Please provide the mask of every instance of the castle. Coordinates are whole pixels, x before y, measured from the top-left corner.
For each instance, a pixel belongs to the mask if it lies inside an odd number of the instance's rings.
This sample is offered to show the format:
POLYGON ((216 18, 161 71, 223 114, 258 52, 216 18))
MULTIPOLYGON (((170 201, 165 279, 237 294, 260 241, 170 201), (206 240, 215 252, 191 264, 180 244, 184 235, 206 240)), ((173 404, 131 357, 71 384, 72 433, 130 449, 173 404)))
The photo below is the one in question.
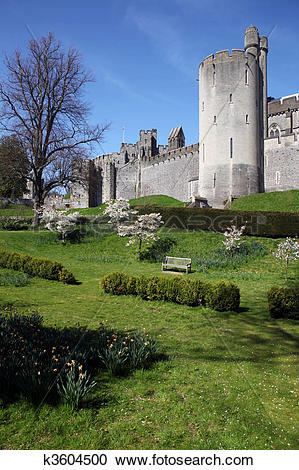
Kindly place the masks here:
POLYGON ((245 31, 245 50, 237 49, 220 51, 205 58, 199 66, 199 142, 185 147, 185 136, 181 126, 171 129, 166 146, 157 144, 157 130, 141 130, 137 144, 122 143, 119 153, 98 156, 92 160, 85 161, 89 174, 88 186, 73 184, 71 192, 71 207, 89 207, 96 206, 111 199, 120 198, 130 199, 155 194, 164 194, 182 201, 189 201, 194 197, 206 202, 209 206, 221 208, 228 201, 245 195, 262 192, 279 191, 299 188, 298 154, 299 150, 298 138, 299 128, 299 93, 272 101, 267 96, 267 65, 268 39, 264 36, 260 37, 256 27, 252 26, 245 31))

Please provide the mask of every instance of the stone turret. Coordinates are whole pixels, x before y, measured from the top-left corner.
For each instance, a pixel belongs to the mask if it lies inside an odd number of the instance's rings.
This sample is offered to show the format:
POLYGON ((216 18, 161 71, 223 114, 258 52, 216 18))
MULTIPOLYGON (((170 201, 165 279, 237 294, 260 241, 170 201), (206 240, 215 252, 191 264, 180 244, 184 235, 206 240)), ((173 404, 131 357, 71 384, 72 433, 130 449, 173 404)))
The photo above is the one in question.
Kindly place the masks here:
MULTIPOLYGON (((245 50, 233 49, 231 55, 227 49, 208 56, 199 66, 199 104, 200 170, 200 179, 199 192, 200 196, 206 198, 212 207, 223 207, 223 202, 233 197, 237 197, 262 191, 263 154, 264 112, 266 69, 265 55, 260 59, 261 52, 259 35, 257 29, 253 26, 247 29, 245 37, 245 50), (261 70, 260 60, 264 64, 261 70)), ((266 38, 261 38, 264 49, 266 48, 266 38)))
POLYGON ((178 126, 180 127, 172 128, 168 138, 168 150, 173 150, 184 147, 185 145, 185 138, 182 126, 178 126))
POLYGON ((139 158, 142 158, 147 159, 152 157, 156 155, 158 151, 157 146, 157 129, 154 129, 150 130, 140 130, 139 138, 139 142, 137 143, 139 155, 139 158))

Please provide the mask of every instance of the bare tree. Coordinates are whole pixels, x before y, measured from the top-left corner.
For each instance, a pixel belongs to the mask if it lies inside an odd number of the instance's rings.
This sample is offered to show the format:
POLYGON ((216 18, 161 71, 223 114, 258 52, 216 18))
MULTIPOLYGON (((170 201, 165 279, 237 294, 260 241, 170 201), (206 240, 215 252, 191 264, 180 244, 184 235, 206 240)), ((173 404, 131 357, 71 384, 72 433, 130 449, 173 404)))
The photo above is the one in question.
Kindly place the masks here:
POLYGON ((28 55, 24 57, 16 50, 12 58, 6 57, 5 62, 7 70, 7 78, 0 83, 0 99, 2 107, 0 113, 0 129, 5 132, 14 133, 23 143, 27 150, 30 169, 30 175, 28 179, 32 181, 34 194, 35 224, 38 224, 38 213, 48 193, 55 188, 65 186, 74 180, 84 182, 87 176, 84 168, 83 159, 87 157, 87 152, 93 143, 100 143, 103 139, 103 133, 110 125, 90 127, 86 120, 89 113, 89 107, 83 98, 83 89, 85 85, 93 80, 93 76, 83 68, 79 52, 71 47, 66 53, 58 42, 50 32, 46 37, 29 42, 28 55), (75 166, 78 171, 72 171, 75 166))

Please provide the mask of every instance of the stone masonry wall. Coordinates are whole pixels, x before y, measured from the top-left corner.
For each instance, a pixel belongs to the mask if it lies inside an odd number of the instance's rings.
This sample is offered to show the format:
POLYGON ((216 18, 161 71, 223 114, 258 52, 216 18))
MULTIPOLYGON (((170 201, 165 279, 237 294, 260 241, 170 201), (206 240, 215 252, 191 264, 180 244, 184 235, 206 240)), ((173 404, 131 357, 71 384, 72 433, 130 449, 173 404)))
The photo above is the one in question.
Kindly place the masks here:
POLYGON ((265 192, 278 191, 283 191, 293 189, 299 189, 299 143, 297 139, 297 134, 280 138, 280 144, 278 138, 265 139, 265 192))
POLYGON ((155 163, 149 166, 145 166, 141 168, 141 195, 145 196, 153 194, 164 194, 182 201, 189 201, 192 195, 192 191, 197 194, 198 188, 198 171, 199 159, 198 150, 195 149, 195 151, 186 153, 182 152, 171 158, 158 158, 155 163))
POLYGON ((138 177, 139 163, 136 159, 136 161, 130 162, 125 165, 121 167, 116 168, 116 199, 120 198, 129 199, 136 198, 137 191, 138 177))

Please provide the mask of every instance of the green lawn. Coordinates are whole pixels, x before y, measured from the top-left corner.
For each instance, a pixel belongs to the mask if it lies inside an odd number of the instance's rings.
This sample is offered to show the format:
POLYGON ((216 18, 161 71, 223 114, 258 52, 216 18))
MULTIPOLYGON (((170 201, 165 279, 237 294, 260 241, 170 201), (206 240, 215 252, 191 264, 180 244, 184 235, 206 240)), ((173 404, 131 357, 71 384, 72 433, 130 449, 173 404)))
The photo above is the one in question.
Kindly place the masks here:
MULTIPOLYGON (((80 324, 94 328, 102 322, 116 328, 142 330, 157 338, 164 352, 170 356, 170 360, 156 363, 150 370, 140 370, 127 377, 117 378, 102 372, 97 379, 97 387, 78 412, 71 412, 62 405, 55 408, 45 404, 37 409, 23 400, 0 407, 0 448, 5 449, 260 449, 296 449, 296 355, 298 351, 298 328, 295 321, 270 319, 267 310, 266 293, 271 285, 285 285, 280 264, 270 253, 262 258, 253 260, 234 271, 208 271, 204 273, 194 272, 187 277, 211 280, 230 279, 239 286, 241 294, 241 311, 220 313, 204 307, 195 308, 169 303, 144 301, 137 297, 109 296, 99 289, 99 280, 107 273, 117 270, 135 274, 174 276, 170 273, 161 273, 161 263, 137 262, 134 247, 126 247, 126 241, 115 234, 99 235, 82 243, 64 246, 53 241, 53 234, 46 232, 0 232, 0 247, 62 262, 81 281, 81 285, 64 285, 57 282, 34 278, 29 285, 22 287, 0 287, 0 306, 14 303, 22 312, 37 310, 43 315, 46 324, 59 326, 80 324)), ((222 245, 223 236, 215 233, 173 231, 167 234, 178 242, 172 249, 173 254, 193 257, 206 255, 209 251, 222 245)), ((269 249, 273 249, 279 240, 261 239, 262 243, 269 249)), ((290 267, 291 283, 296 279, 295 266, 290 267)))
POLYGON ((0 216, 33 216, 33 209, 30 207, 25 205, 19 204, 9 204, 6 206, 4 206, 0 204, 0 216))
POLYGON ((230 208, 233 210, 242 210, 265 211, 290 212, 299 212, 299 190, 289 190, 291 191, 274 192, 258 194, 254 194, 247 196, 241 197, 233 202, 230 208))

